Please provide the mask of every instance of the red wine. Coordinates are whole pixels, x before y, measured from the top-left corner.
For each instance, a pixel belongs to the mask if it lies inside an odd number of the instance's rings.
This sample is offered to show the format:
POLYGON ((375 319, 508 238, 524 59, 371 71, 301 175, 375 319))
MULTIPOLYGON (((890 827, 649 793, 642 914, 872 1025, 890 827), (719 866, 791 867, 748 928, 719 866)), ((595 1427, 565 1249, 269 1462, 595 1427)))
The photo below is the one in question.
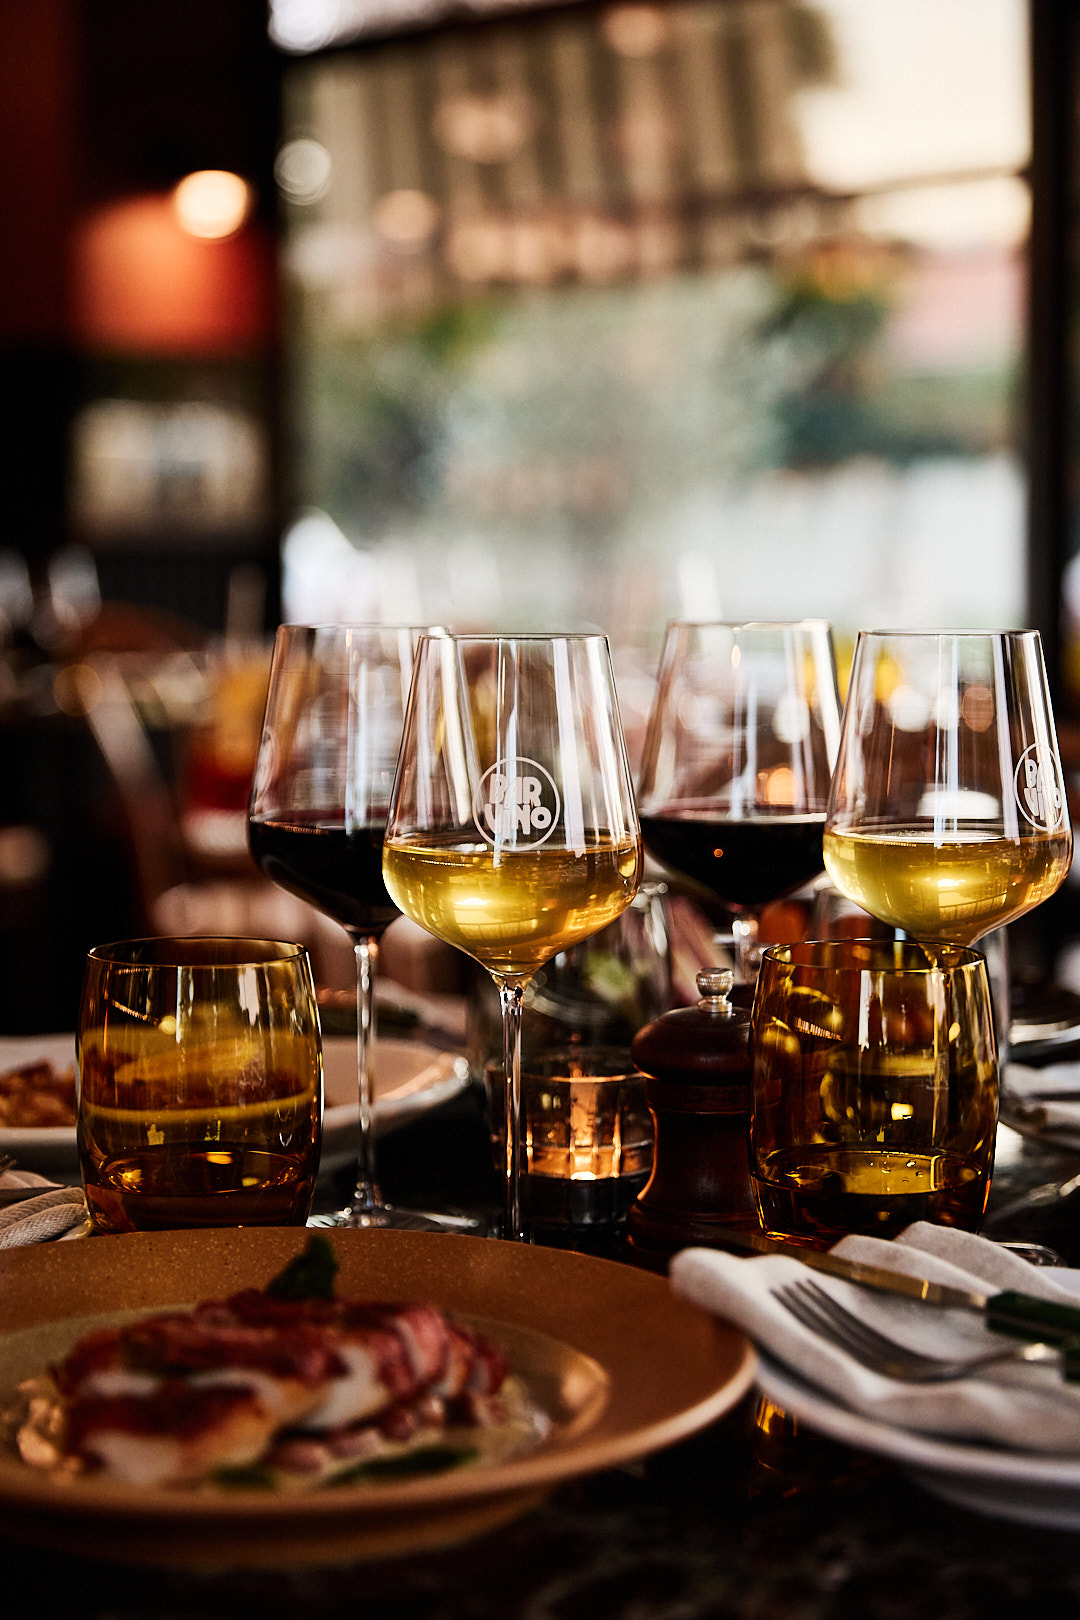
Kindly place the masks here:
POLYGON ((346 831, 342 818, 314 813, 254 820, 249 823, 249 842, 253 857, 269 880, 304 899, 349 930, 367 936, 379 935, 400 913, 387 891, 382 877, 382 854, 385 823, 371 824, 346 831))
POLYGON ((660 862, 708 890, 718 900, 729 906, 756 908, 795 891, 823 870, 822 845, 825 813, 768 815, 730 821, 710 810, 686 809, 641 816, 642 836, 649 852, 660 862))

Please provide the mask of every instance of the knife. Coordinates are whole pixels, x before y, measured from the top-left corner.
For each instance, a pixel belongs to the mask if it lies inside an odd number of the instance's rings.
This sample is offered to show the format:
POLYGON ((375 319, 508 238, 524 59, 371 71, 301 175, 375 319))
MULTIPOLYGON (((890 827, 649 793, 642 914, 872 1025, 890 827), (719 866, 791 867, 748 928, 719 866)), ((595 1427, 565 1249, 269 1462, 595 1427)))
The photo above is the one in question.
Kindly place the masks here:
MULTIPOLYGON (((871 1264, 771 1238, 759 1231, 716 1228, 711 1232, 711 1243, 765 1253, 780 1253, 818 1270, 867 1287, 908 1297, 936 1306, 962 1308, 981 1313, 987 1327, 999 1333, 1040 1342, 1062 1345, 1069 1341, 1080 1341, 1080 1307, 1049 1301, 1014 1290, 980 1294, 952 1286, 926 1281, 871 1264)), ((1080 1355, 1080 1342, 1074 1347, 1080 1355)))

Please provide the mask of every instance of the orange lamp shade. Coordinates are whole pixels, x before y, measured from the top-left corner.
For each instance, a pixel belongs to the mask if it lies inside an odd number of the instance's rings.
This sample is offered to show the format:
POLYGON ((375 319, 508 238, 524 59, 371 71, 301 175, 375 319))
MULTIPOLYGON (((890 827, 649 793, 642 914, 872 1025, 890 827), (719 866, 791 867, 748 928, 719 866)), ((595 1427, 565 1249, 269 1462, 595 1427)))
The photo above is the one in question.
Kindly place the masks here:
POLYGON ((130 197, 87 214, 76 231, 73 244, 73 321, 77 340, 90 351, 132 354, 183 355, 242 354, 259 350, 271 336, 274 320, 274 279, 272 249, 261 232, 251 225, 222 240, 205 240, 183 230, 169 194, 130 197))

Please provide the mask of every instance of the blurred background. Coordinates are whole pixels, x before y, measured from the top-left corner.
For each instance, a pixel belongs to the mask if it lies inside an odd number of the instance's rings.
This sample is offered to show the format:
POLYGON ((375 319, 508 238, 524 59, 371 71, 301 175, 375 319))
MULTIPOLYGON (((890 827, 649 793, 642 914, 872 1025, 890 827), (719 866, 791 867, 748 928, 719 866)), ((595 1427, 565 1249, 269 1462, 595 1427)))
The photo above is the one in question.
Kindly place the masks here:
MULTIPOLYGON (((244 847, 243 819, 273 628, 281 620, 441 621, 457 629, 602 627, 611 637, 632 754, 640 744, 664 622, 671 617, 827 617, 835 627, 842 675, 860 625, 1037 626, 1044 636, 1069 775, 1080 769, 1080 577, 1076 205, 1079 16, 1069 0, 670 0, 660 3, 534 5, 518 0, 0 0, 1 387, 0 700, 0 1032, 72 1028, 85 949, 108 938, 200 926, 259 933, 264 899, 244 847)), ((1054 971, 1080 927, 1066 888, 1025 947, 1034 972, 1054 971)), ((348 945, 316 937, 323 982, 351 982, 348 945)))

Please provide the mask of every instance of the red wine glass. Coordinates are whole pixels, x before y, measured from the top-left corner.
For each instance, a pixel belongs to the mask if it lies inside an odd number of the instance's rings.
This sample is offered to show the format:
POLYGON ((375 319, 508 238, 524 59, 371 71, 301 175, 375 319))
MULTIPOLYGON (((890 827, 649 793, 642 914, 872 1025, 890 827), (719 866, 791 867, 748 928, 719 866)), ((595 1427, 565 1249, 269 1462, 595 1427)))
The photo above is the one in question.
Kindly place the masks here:
POLYGON ((406 626, 360 625, 322 626, 284 625, 277 632, 249 812, 249 844, 256 861, 268 878, 338 922, 352 938, 357 968, 357 1036, 359 1115, 357 1182, 350 1206, 333 1218, 337 1224, 356 1226, 416 1225, 416 1216, 398 1218, 382 1200, 376 1175, 373 1118, 373 1027, 374 983, 380 938, 399 912, 381 877, 383 839, 418 631, 406 626))
POLYGON ((765 905, 797 890, 823 871, 822 838, 831 777, 839 743, 840 707, 830 626, 819 620, 795 622, 671 623, 667 630, 639 774, 638 799, 644 845, 655 860, 689 883, 708 907, 718 903, 733 914, 739 976, 747 983, 756 978, 758 914, 765 905))

